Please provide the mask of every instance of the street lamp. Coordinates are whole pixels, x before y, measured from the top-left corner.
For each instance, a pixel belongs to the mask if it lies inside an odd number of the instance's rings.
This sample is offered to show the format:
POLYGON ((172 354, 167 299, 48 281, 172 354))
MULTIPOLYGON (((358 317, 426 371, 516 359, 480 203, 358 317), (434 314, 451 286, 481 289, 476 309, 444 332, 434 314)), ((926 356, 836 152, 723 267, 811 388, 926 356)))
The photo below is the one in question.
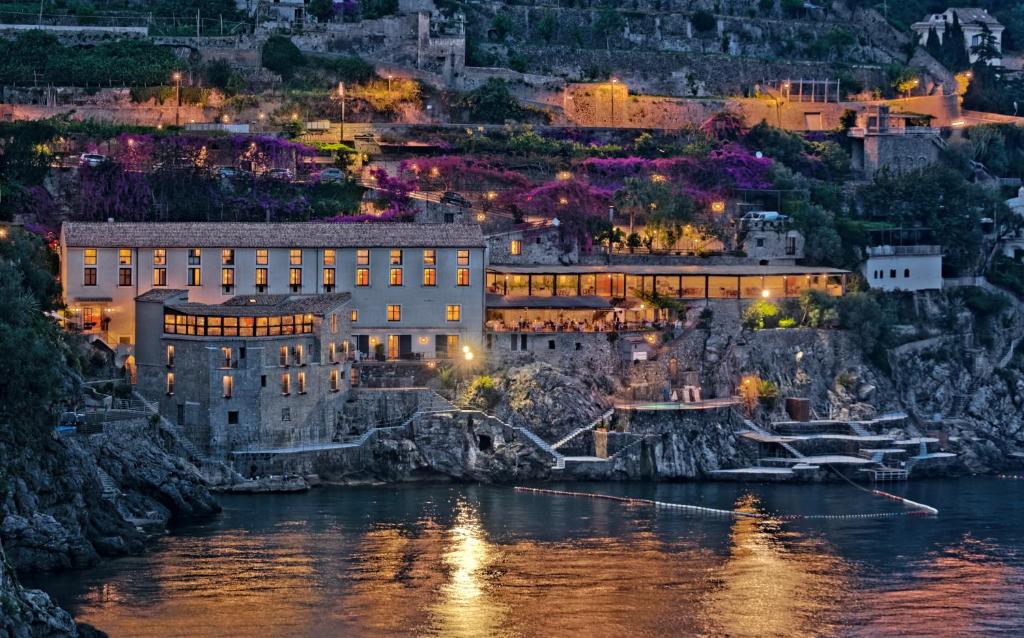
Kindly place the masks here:
POLYGON ((392 73, 387 75, 388 85, 388 93, 389 99, 390 99, 392 92, 392 83, 393 77, 392 73))
POLYGON ((175 127, 179 126, 179 112, 181 100, 180 99, 180 89, 182 76, 180 72, 173 72, 172 79, 174 80, 176 89, 175 114, 175 127))
POLYGON ((711 203, 711 208, 712 212, 719 213, 724 212, 725 208, 725 201, 716 201, 711 203))

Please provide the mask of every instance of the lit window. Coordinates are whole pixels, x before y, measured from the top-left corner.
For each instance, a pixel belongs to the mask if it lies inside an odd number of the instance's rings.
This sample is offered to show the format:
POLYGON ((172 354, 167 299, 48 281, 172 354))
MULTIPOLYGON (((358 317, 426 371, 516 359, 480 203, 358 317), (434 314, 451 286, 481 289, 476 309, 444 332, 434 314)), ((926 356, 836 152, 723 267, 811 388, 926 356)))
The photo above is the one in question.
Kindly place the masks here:
POLYGON ((339 370, 336 368, 331 370, 330 375, 330 387, 331 391, 338 391, 340 388, 340 377, 339 370))
POLYGON ((401 321, 401 306, 397 305, 389 304, 387 307, 387 320, 392 322, 401 321))
POLYGON ((459 268, 457 271, 457 286, 469 286, 470 273, 468 268, 459 268))
POLYGON ((119 249, 119 265, 132 265, 132 253, 131 249, 119 249))
POLYGON ((231 398, 233 393, 233 377, 229 375, 224 375, 222 379, 223 387, 223 394, 224 398, 231 398))
POLYGON ((93 248, 85 248, 83 254, 83 261, 84 265, 96 265, 97 261, 97 249, 93 248))
POLYGON ((331 314, 331 321, 330 328, 332 334, 337 334, 338 330, 338 314, 331 314))
POLYGON ((174 384, 175 386, 174 373, 169 371, 166 376, 166 391, 168 395, 174 395, 174 384))
POLYGON ((332 341, 329 345, 328 353, 329 357, 329 362, 333 363, 337 363, 337 345, 332 341))
POLYGON ((468 266, 470 257, 469 256, 469 250, 458 250, 457 255, 457 265, 462 266, 468 266))
POLYGON ((119 268, 118 286, 132 286, 132 268, 119 268))
POLYGON ((432 267, 428 267, 423 269, 423 286, 436 286, 436 269, 432 267))
POLYGON ((301 249, 290 249, 290 265, 302 265, 302 253, 301 249))
POLYGON ((461 305, 447 305, 446 313, 446 317, 447 321, 453 322, 461 320, 461 305))
POLYGON ((510 253, 514 256, 518 256, 522 254, 522 241, 517 239, 515 240, 511 240, 510 247, 510 253))
POLYGON ((166 249, 158 248, 153 250, 153 264, 162 266, 166 264, 166 249))
POLYGON ((335 284, 335 268, 323 268, 323 284, 326 288, 327 286, 333 287, 335 284))
POLYGON ((323 262, 325 266, 334 266, 336 263, 336 252, 333 248, 324 250, 323 262))
POLYGON ((257 268, 255 274, 255 285, 264 287, 268 285, 268 268, 257 268))
POLYGON ((354 309, 350 311, 350 322, 354 323, 358 321, 358 310, 354 309))
POLYGON ((234 249, 222 249, 222 265, 234 265, 234 249))
POLYGON ((425 249, 423 252, 423 264, 426 266, 436 266, 436 249, 425 249))
POLYGON ((356 285, 361 287, 370 285, 369 268, 356 268, 356 285))
POLYGON ((256 261, 257 265, 268 265, 268 249, 256 249, 256 261))
POLYGON ((306 394, 306 372, 299 372, 297 376, 297 382, 298 390, 299 394, 306 394))
POLYGON ((222 268, 222 286, 234 286, 234 272, 235 272, 233 268, 222 268))
POLYGON ((369 253, 368 249, 357 249, 356 261, 357 265, 369 265, 369 253))
POLYGON ((221 348, 222 354, 222 367, 228 368, 232 367, 232 348, 228 347, 221 348))
POLYGON ((403 268, 390 268, 390 274, 389 281, 391 286, 401 286, 403 283, 403 268))
POLYGON ((201 269, 197 267, 195 268, 188 268, 188 280, 187 285, 196 287, 201 285, 201 269))
POLYGON ((153 268, 153 287, 159 287, 166 286, 166 268, 153 268))
POLYGON ((279 366, 289 366, 289 351, 287 346, 280 346, 279 351, 279 366))
POLYGON ((290 394, 291 390, 291 378, 289 373, 283 373, 281 376, 281 390, 282 394, 286 395, 290 394))
POLYGON ((390 265, 402 265, 402 259, 403 255, 402 250, 398 249, 392 249, 390 252, 390 265))
POLYGON ((294 348, 295 365, 299 366, 303 365, 304 349, 302 345, 296 345, 294 348))
POLYGON ((173 344, 166 347, 166 365, 172 367, 173 367, 174 363, 175 352, 173 344))
POLYGON ((302 286, 302 268, 290 268, 289 271, 289 281, 291 286, 302 286))
POLYGON ((197 248, 192 248, 188 250, 188 265, 201 265, 201 249, 197 248))
POLYGON ((97 286, 97 269, 94 267, 85 267, 83 273, 83 286, 97 286))

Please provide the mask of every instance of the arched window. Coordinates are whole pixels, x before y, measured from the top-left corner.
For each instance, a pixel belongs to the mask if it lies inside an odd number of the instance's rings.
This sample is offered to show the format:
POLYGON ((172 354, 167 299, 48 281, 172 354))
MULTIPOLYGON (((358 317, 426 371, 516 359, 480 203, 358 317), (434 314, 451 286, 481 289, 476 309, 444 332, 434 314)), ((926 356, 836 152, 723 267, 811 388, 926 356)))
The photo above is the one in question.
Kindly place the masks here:
POLYGON ((905 278, 909 278, 910 276, 910 269, 908 268, 906 269, 904 269, 904 276, 905 278))

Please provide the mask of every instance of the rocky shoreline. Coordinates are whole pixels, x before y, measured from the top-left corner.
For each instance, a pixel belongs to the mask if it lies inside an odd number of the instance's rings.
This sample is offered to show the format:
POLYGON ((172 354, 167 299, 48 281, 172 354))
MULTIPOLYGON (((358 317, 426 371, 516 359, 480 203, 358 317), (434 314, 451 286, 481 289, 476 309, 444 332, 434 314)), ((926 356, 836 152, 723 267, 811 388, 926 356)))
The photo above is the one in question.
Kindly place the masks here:
POLYGON ((113 433, 79 437, 59 437, 48 430, 31 435, 6 428, 0 439, 0 465, 3 469, 0 533, 0 550, 3 554, 3 571, 0 575, 0 602, 4 610, 0 638, 104 635, 91 627, 77 624, 43 592, 23 588, 17 581, 16 572, 35 572, 88 567, 105 558, 144 552, 151 537, 166 532, 169 522, 210 516, 220 511, 198 470, 175 453, 176 433, 158 427, 139 424, 113 433))

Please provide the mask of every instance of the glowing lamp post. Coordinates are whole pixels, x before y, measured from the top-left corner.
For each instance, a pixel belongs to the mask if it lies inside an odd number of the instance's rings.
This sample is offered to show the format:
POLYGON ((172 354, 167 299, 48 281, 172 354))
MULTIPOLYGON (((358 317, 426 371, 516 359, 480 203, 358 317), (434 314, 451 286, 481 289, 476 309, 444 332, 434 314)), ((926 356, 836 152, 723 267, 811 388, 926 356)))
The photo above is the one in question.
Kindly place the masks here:
POLYGON ((181 82, 182 76, 180 72, 174 72, 172 78, 175 83, 176 90, 175 111, 175 127, 179 126, 180 114, 180 106, 181 102, 180 95, 181 82))
POLYGON ((711 203, 711 208, 712 212, 717 213, 721 213, 725 211, 726 205, 724 201, 716 201, 711 203))

